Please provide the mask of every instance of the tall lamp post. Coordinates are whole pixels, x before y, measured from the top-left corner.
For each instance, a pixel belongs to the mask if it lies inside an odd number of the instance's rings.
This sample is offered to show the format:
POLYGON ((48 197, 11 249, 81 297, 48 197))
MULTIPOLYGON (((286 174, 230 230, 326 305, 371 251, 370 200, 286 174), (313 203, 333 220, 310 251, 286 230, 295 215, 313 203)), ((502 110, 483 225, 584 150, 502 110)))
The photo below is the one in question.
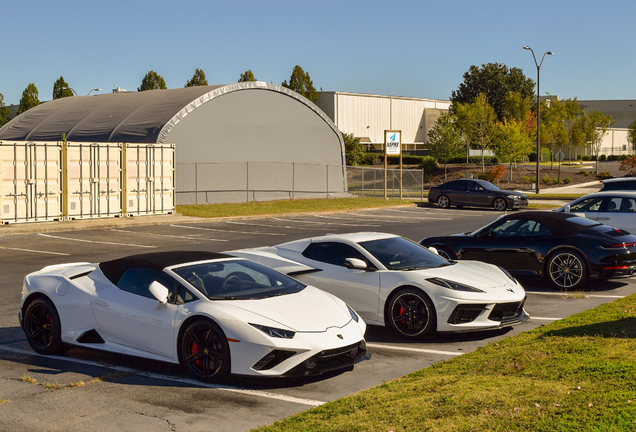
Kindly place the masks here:
POLYGON ((550 51, 544 53, 540 63, 537 63, 536 57, 533 50, 528 45, 522 48, 531 51, 537 70, 537 142, 536 146, 537 150, 536 173, 536 188, 535 193, 539 195, 539 180, 540 158, 540 86, 539 88, 540 80, 540 68, 546 55, 554 55, 554 53, 550 51))
POLYGON ((100 92, 103 90, 99 88, 95 88, 91 90, 90 90, 87 95, 87 96, 91 94, 90 93, 94 91, 100 92))

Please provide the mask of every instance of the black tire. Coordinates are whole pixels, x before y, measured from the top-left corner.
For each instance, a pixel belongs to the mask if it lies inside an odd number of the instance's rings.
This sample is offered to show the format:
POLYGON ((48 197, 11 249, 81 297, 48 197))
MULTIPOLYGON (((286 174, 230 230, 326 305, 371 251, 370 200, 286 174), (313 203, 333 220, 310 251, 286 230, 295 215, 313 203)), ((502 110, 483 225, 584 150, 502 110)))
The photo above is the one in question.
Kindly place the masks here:
POLYGON ((444 208, 445 209, 450 207, 451 203, 451 202, 448 196, 444 195, 440 195, 437 200, 437 203, 440 208, 444 208))
POLYGON ((23 328, 28 342, 32 349, 39 354, 50 355, 62 351, 61 330, 61 323, 56 308, 48 298, 41 297, 32 301, 26 309, 24 315, 23 328))
POLYGON ((546 265, 546 277, 551 284, 560 289, 569 290, 579 289, 587 280, 587 266, 584 258, 579 253, 568 250, 562 250, 556 252, 550 256, 546 265))
POLYGON ((417 340, 429 338, 434 335, 437 329, 435 308, 429 298, 421 291, 410 288, 403 288, 394 293, 391 297, 387 309, 387 320, 390 328, 404 338, 412 340, 417 340))
POLYGON ((444 247, 438 247, 440 248, 436 248, 438 252, 438 255, 444 258, 449 261, 451 261, 456 259, 455 254, 446 248, 444 247))
POLYGON ((508 206, 506 201, 504 198, 498 197, 493 202, 493 208, 497 211, 504 211, 506 210, 508 206))
POLYGON ((230 373, 231 367, 229 346, 225 335, 218 325, 211 321, 204 319, 200 319, 189 324, 182 336, 179 347, 180 353, 180 360, 185 369, 198 380, 205 382, 221 382, 230 373))

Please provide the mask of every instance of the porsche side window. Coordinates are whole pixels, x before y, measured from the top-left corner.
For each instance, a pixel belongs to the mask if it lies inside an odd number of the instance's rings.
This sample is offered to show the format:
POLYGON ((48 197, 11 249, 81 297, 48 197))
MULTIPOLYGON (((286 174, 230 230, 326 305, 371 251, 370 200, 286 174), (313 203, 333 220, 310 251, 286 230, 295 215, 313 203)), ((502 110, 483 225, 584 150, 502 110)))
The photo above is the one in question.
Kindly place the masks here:
POLYGON ((492 233, 498 236, 508 236, 512 235, 516 232, 516 228, 520 223, 521 221, 515 219, 511 219, 506 221, 499 225, 493 228, 492 233))
POLYGON ((594 197, 592 198, 585 199, 571 206, 570 211, 573 212, 598 212, 600 208, 603 198, 601 197, 594 197))
MULTIPOLYGON (((169 292, 169 299, 171 303, 184 303, 188 297, 185 293, 181 293, 177 296, 178 291, 182 288, 178 282, 162 272, 146 268, 137 268, 133 267, 124 272, 117 283, 117 287, 124 291, 152 299, 155 297, 149 292, 149 287, 152 282, 157 281, 168 288, 169 292)), ((193 297, 189 292, 189 297, 193 297)))
POLYGON ((337 242, 327 242, 323 243, 311 243, 302 254, 306 257, 310 259, 331 264, 345 267, 345 258, 357 258, 362 260, 369 265, 369 261, 359 251, 348 245, 337 242))
POLYGON ((539 236, 550 235, 550 232, 547 228, 537 221, 533 220, 510 220, 494 229, 493 232, 500 236, 516 237, 519 236, 539 236))

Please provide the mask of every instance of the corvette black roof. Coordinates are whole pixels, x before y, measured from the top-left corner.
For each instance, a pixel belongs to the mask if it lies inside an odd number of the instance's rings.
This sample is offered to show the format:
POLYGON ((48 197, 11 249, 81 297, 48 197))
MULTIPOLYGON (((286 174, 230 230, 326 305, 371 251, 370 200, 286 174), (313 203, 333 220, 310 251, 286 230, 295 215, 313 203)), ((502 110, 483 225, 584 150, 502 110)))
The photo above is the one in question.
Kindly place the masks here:
POLYGON ((166 267, 193 262, 225 258, 233 258, 230 255, 203 251, 167 251, 134 255, 100 263, 99 266, 103 274, 114 284, 118 282, 122 274, 127 270, 134 267, 151 269, 161 271, 166 267))

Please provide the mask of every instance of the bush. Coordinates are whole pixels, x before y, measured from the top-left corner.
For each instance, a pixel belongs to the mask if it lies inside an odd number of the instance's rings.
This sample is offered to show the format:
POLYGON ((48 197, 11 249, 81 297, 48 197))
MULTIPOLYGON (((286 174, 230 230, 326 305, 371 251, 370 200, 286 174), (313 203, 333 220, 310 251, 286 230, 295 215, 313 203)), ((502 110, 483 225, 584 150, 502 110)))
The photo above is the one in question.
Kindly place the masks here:
POLYGON ((580 170, 578 173, 578 174, 588 176, 589 174, 589 172, 584 170, 580 170))
POLYGON ((636 156, 631 156, 622 161, 620 166, 620 170, 623 171, 627 171, 629 176, 630 175, 636 175, 636 156))
POLYGON ((439 167, 437 162, 434 157, 428 156, 412 156, 415 157, 421 158, 421 163, 420 167, 425 173, 429 173, 429 174, 435 171, 439 167))
POLYGON ((587 155, 578 155, 580 156, 582 161, 590 161, 591 159, 591 157, 587 155))
POLYGON ((602 172, 598 174, 598 177, 602 179, 610 178, 613 176, 608 172, 602 172))
POLYGON ((550 176, 548 175, 544 175, 541 180, 544 184, 548 185, 550 184, 552 180, 550 176))
POLYGON ((506 169, 504 165, 499 164, 499 165, 494 166, 486 175, 487 180, 491 182, 492 183, 496 181, 499 181, 505 175, 506 169))
POLYGON ((383 163, 383 155, 378 153, 365 153, 364 158, 364 163, 367 165, 382 165, 383 163))
POLYGON ((488 174, 484 172, 480 172, 479 174, 478 172, 477 178, 481 180, 487 180, 488 174))
POLYGON ((620 155, 609 155, 608 157, 607 155, 607 160, 610 161, 618 161, 620 157, 620 155))
POLYGON ((465 174, 463 173, 459 173, 458 176, 458 178, 462 179, 465 178, 465 174))
POLYGON ((599 161, 605 161, 607 160, 607 156, 603 154, 599 156, 599 161))
POLYGON ((523 181, 526 183, 536 183, 536 176, 534 177, 526 176, 522 176, 523 181))
POLYGON ((567 177, 563 179, 563 183, 566 184, 567 184, 571 183, 572 179, 569 177, 567 177))

